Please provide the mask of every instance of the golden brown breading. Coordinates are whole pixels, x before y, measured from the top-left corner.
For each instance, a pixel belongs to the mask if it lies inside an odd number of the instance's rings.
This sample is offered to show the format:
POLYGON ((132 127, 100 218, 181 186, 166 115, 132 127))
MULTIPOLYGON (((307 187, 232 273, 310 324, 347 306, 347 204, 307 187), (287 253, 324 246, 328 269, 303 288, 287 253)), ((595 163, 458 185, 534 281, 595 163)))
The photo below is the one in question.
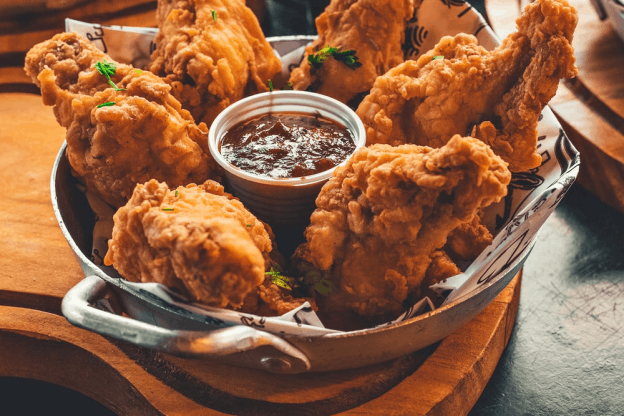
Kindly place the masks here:
POLYGON ((443 280, 459 274, 462 272, 451 259, 446 252, 438 250, 431 253, 431 262, 423 280, 423 284, 420 289, 427 288, 430 286, 443 280))
POLYGON ((316 199, 317 208, 305 233, 307 242, 298 248, 295 257, 328 273, 334 282, 334 293, 329 295, 327 305, 348 306, 363 315, 397 314, 403 309, 402 304, 409 294, 418 290, 432 261, 433 253, 445 244, 448 234, 463 222, 470 221, 479 209, 499 200, 506 194, 511 175, 504 162, 479 140, 455 135, 444 147, 437 149, 413 145, 392 146, 386 145, 375 145, 358 150, 344 167, 339 167, 316 199))
POLYGON ((509 163, 509 170, 522 171, 541 165, 541 157, 536 151, 538 117, 544 107, 555 94, 560 79, 577 75, 571 40, 577 21, 577 11, 564 0, 540 0, 528 5, 521 17, 517 20, 518 30, 506 38, 498 48, 490 52, 478 45, 475 37, 465 34, 443 37, 435 48, 414 61, 407 61, 377 79, 370 95, 366 97, 357 110, 367 129, 367 143, 412 144, 440 147, 456 134, 470 134, 473 125, 482 124, 472 134, 490 145, 496 154, 509 163))
POLYGON ((152 178, 166 182, 173 187, 220 177, 219 170, 207 148, 207 127, 203 124, 197 126, 190 115, 170 93, 171 87, 158 77, 147 71, 140 72, 128 65, 116 64, 116 71, 111 81, 124 90, 117 91, 108 83, 107 78, 96 71, 94 64, 103 60, 114 62, 91 43, 75 33, 63 33, 33 47, 26 56, 25 71, 41 89, 44 104, 54 106, 54 113, 59 123, 67 129, 67 157, 75 173, 85 181, 87 189, 102 196, 106 202, 116 207, 123 205, 130 197, 136 184, 145 182, 152 178), (115 102, 112 106, 97 107, 106 102, 115 102))
POLYGON ((172 84, 174 94, 191 113, 197 122, 203 121, 209 126, 217 115, 228 106, 248 95, 269 90, 267 86, 268 80, 281 70, 281 63, 266 40, 255 15, 245 4, 245 0, 159 0, 157 13, 159 32, 155 40, 157 46, 151 57, 150 70, 172 84))
POLYGON ((471 221, 462 224, 455 229, 449 234, 447 242, 444 248, 449 254, 451 258, 457 260, 472 261, 488 247, 492 243, 493 237, 490 231, 481 223, 482 211, 480 210, 471 221))
POLYGON ((247 313, 263 316, 269 316, 282 315, 300 306, 307 301, 310 303, 313 310, 318 310, 316 303, 313 297, 300 296, 294 295, 292 291, 280 287, 267 278, 258 288, 255 294, 251 294, 245 299, 241 310, 247 313))
POLYGON ((311 86, 313 91, 332 97, 346 104, 362 93, 366 94, 371 88, 376 78, 404 61, 404 54, 402 48, 405 30, 405 21, 410 19, 414 12, 414 0, 333 0, 326 9, 316 20, 318 38, 306 49, 306 53, 300 67, 292 71, 290 80, 295 90, 304 90, 311 86), (340 47, 341 51, 354 50, 362 66, 354 70, 343 63, 332 58, 327 58, 319 69, 309 66, 308 57, 328 45, 334 47, 340 47))
POLYGON ((183 290, 194 301, 210 305, 239 307, 249 293, 255 290, 265 280, 265 265, 269 265, 269 257, 273 247, 270 228, 245 209, 241 202, 225 192, 221 185, 213 181, 208 181, 199 186, 193 184, 170 191, 167 184, 152 180, 144 184, 139 184, 127 204, 118 210, 114 217, 113 235, 105 259, 106 265, 112 265, 128 280, 138 282, 156 282, 183 290))

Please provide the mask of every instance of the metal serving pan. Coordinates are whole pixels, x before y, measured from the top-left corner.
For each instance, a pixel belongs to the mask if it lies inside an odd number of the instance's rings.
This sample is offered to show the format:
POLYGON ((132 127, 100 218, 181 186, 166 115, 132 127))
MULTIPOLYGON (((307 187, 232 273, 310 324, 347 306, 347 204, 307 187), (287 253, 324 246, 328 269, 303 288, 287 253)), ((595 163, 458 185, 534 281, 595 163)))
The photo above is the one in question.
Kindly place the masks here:
POLYGON ((317 337, 302 337, 295 335, 274 335, 252 326, 236 325, 219 329, 202 316, 194 314, 158 300, 118 277, 113 269, 96 265, 90 258, 94 217, 84 195, 76 187, 65 152, 66 144, 62 145, 53 168, 51 186, 52 201, 55 214, 63 233, 87 277, 68 292, 62 302, 62 311, 68 321, 79 327, 145 347, 161 350, 175 355, 212 358, 218 357, 240 365, 265 369, 273 372, 294 373, 308 371, 325 371, 358 367, 393 359, 426 347, 446 337, 473 318, 488 305, 519 271, 534 245, 534 238, 499 276, 469 296, 458 299, 440 308, 389 327, 333 334, 317 337), (118 303, 121 309, 107 306, 118 303), (108 303, 102 302, 108 296, 108 303))
MULTIPOLYGON (((578 154, 570 143, 550 110, 545 108, 546 121, 540 122, 540 139, 545 149, 543 166, 531 172, 514 174, 507 198, 491 211, 491 215, 505 218, 505 227, 499 228, 495 240, 498 244, 489 248, 479 271, 470 275, 470 279, 463 275, 447 280, 458 287, 471 289, 452 293, 443 306, 434 310, 384 327, 348 332, 339 332, 317 336, 304 336, 294 333, 269 333, 263 329, 263 319, 229 323, 219 322, 162 300, 143 290, 145 284, 128 283, 112 268, 97 265, 90 257, 95 217, 83 193, 77 188, 65 153, 66 143, 60 149, 52 171, 51 193, 54 212, 64 235, 87 277, 67 293, 62 304, 62 312, 73 325, 141 346, 181 356, 218 359, 239 365, 283 373, 327 371, 360 367, 393 359, 424 348, 444 338, 472 319, 490 303, 520 270, 535 243, 538 230, 575 179, 580 161, 578 154)), ((288 37, 271 40, 277 50, 295 50, 309 41, 311 37, 288 37)))

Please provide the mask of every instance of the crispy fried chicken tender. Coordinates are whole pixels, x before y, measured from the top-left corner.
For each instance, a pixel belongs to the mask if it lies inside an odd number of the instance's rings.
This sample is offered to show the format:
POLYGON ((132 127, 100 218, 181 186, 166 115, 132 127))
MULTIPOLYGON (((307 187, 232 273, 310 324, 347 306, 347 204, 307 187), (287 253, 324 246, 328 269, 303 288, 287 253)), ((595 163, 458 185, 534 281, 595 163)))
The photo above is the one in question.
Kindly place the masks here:
POLYGON ((445 278, 457 271, 446 254, 437 250, 443 247, 450 232, 462 223, 470 221, 481 208, 498 201, 506 194, 511 175, 505 162, 493 153, 487 145, 477 139, 456 135, 445 145, 438 149, 413 145, 392 146, 383 144, 374 145, 358 150, 344 167, 339 167, 316 199, 317 208, 311 217, 311 224, 305 231, 306 242, 298 248, 295 257, 299 262, 306 261, 333 279, 333 293, 329 294, 325 304, 331 308, 347 307, 364 316, 400 313, 409 294, 419 291, 428 270, 430 279, 445 278))
POLYGON ((517 22, 517 32, 510 34, 501 45, 491 52, 478 45, 475 36, 464 34, 443 37, 435 48, 421 56, 417 61, 408 61, 392 69, 376 80, 369 96, 364 99, 356 111, 367 128, 367 144, 384 143, 395 145, 409 143, 440 148, 455 134, 469 134, 484 141, 509 164, 509 170, 522 171, 541 165, 541 156, 536 152, 538 119, 543 108, 555 94, 560 79, 574 77, 577 73, 571 42, 578 18, 576 11, 566 0, 539 0, 528 5, 517 22), (437 55, 444 58, 433 60, 437 55))
MULTIPOLYGON (((307 49, 300 67, 293 70, 290 79, 295 90, 305 90, 309 88, 316 92, 332 97, 346 104, 355 102, 355 108, 361 99, 361 94, 367 94, 372 87, 376 78, 404 61, 402 46, 405 34, 405 22, 413 16, 415 0, 333 0, 322 14, 318 16, 315 22, 319 36, 307 49), (312 67, 308 61, 308 56, 313 55, 328 45, 337 48, 341 51, 354 50, 361 66, 353 69, 344 63, 333 58, 327 58, 319 68, 312 67)), ((420 0, 415 2, 420 5, 420 0)))
POLYGON ((245 209, 242 203, 224 191, 222 185, 210 180, 199 186, 193 184, 170 191, 166 183, 152 180, 144 184, 137 185, 131 198, 125 206, 120 208, 114 216, 113 233, 105 259, 105 264, 114 266, 126 279, 136 282, 157 282, 183 291, 194 301, 209 305, 223 307, 239 307, 247 295, 255 291, 265 280, 265 265, 269 264, 273 245, 271 228, 245 209))
POLYGON ((269 90, 267 82, 281 70, 281 63, 266 40, 255 15, 245 4, 245 0, 159 0, 157 14, 159 32, 155 40, 157 46, 151 57, 150 70, 171 83, 175 97, 190 111, 197 122, 205 122, 208 126, 223 109, 248 95, 269 90))
POLYGON ((171 87, 161 79, 148 71, 139 72, 129 65, 115 63, 91 43, 75 33, 63 33, 33 47, 26 56, 25 71, 40 88, 44 103, 52 107, 59 124, 66 128, 67 156, 76 176, 85 182, 87 190, 98 194, 110 205, 120 207, 128 201, 136 184, 145 182, 153 178, 167 182, 171 187, 220 178, 220 170, 210 154, 207 145, 207 128, 205 124, 196 125, 191 116, 170 93, 171 87), (95 63, 104 62, 117 64, 111 79, 118 89, 110 85, 106 77, 96 70, 95 63))

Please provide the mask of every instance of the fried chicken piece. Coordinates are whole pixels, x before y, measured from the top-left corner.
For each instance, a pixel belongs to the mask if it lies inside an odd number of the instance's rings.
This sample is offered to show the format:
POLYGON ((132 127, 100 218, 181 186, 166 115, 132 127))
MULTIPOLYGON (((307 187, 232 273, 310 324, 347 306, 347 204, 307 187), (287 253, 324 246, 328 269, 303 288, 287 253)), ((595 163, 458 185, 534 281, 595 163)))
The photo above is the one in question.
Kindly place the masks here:
POLYGON ((486 249, 493 241, 493 237, 490 231, 482 224, 481 220, 483 213, 481 209, 470 222, 463 223, 460 225, 449 234, 447 242, 444 248, 447 253, 455 260, 472 261, 486 249))
POLYGON ((455 134, 469 134, 474 125, 481 123, 471 134, 490 145, 496 154, 509 163, 509 170, 522 171, 541 165, 541 156, 536 152, 538 118, 543 108, 555 94, 560 78, 573 77, 577 74, 571 41, 578 17, 575 9, 565 0, 539 0, 528 5, 517 22, 518 30, 506 38, 499 47, 490 52, 477 45, 477 39, 471 35, 461 34, 451 37, 443 37, 435 48, 414 61, 407 61, 377 79, 370 95, 365 98, 357 110, 367 129, 367 143, 412 144, 441 147, 455 134))
POLYGON ((246 297, 240 310, 243 312, 253 314, 260 316, 280 316, 300 306, 307 301, 310 303, 312 309, 316 311, 318 310, 314 297, 310 295, 303 294, 296 288, 290 290, 281 287, 272 282, 271 278, 266 278, 256 291, 251 293, 246 297))
POLYGON ((269 264, 273 246, 271 228, 259 220, 245 208, 241 202, 225 192, 220 184, 209 180, 198 186, 193 184, 170 191, 167 184, 152 180, 144 184, 137 185, 131 198, 125 206, 120 208, 114 216, 113 234, 104 260, 106 265, 113 265, 128 281, 141 282, 157 282, 183 291, 194 301, 210 305, 239 307, 248 294, 256 289, 265 280, 265 265, 269 264))
POLYGON ((438 250, 431 253, 431 262, 423 280, 423 284, 419 290, 427 289, 430 286, 443 280, 459 274, 462 272, 452 260, 446 252, 438 250))
POLYGON ((155 40, 156 50, 152 52, 150 70, 171 83, 175 97, 190 111, 197 122, 203 121, 209 126, 219 113, 228 106, 248 95, 268 91, 267 81, 281 70, 281 63, 266 40, 255 15, 245 4, 245 0, 159 0, 157 14, 159 32, 155 40))
MULTIPOLYGON (((405 21, 410 19, 414 12, 414 0, 332 0, 323 13, 316 18, 316 25, 319 36, 307 49, 300 67, 292 71, 290 79, 295 90, 305 90, 309 88, 313 91, 332 97, 346 104, 354 100, 356 107, 363 94, 367 94, 372 87, 376 78, 404 61, 402 46, 405 34, 405 21), (361 66, 354 69, 344 63, 333 58, 326 59, 319 68, 312 67, 308 61, 308 56, 316 53, 327 45, 337 48, 341 51, 354 50, 361 66)), ((416 0, 419 5, 421 0, 416 0)))
POLYGON ((121 90, 117 91, 108 82, 107 78, 95 69, 96 62, 105 60, 109 63, 114 62, 91 43, 75 33, 63 33, 33 47, 26 56, 25 71, 41 89, 44 104, 52 106, 58 122, 67 129, 67 156, 75 174, 85 182, 87 189, 100 195, 109 204, 118 208, 128 201, 136 184, 145 182, 153 178, 166 182, 173 187, 190 183, 220 178, 220 170, 210 154, 207 145, 207 129, 204 124, 196 125, 191 116, 170 93, 171 87, 154 74, 146 71, 140 72, 128 65, 117 64, 112 80, 121 90), (107 106, 97 107, 105 103, 115 103, 107 106))
MULTIPOLYGON (((433 259, 442 256, 433 252, 443 247, 450 232, 462 223, 471 221, 480 209, 499 200, 506 194, 511 175, 502 159, 495 155, 488 146, 477 139, 455 135, 444 147, 437 149, 413 145, 394 146, 379 144, 361 149, 350 158, 345 166, 337 169, 316 200, 317 208, 305 233, 307 241, 296 250, 295 260, 309 263, 331 277, 334 291, 328 296, 327 305, 350 308, 363 315, 399 314, 409 294, 419 290, 433 259)), ((437 271, 430 271, 433 277, 444 276, 448 268, 437 267, 437 271)))

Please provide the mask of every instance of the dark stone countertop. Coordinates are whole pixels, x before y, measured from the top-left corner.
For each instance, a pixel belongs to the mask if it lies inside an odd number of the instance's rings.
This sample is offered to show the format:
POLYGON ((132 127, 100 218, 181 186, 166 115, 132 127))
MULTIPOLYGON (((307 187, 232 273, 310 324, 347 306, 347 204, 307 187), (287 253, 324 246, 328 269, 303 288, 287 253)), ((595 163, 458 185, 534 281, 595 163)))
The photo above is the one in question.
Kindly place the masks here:
POLYGON ((509 344, 484 392, 472 411, 471 415, 621 415, 624 410, 624 324, 624 215, 602 204, 580 187, 575 184, 543 227, 536 246, 525 264, 518 317, 509 344))

